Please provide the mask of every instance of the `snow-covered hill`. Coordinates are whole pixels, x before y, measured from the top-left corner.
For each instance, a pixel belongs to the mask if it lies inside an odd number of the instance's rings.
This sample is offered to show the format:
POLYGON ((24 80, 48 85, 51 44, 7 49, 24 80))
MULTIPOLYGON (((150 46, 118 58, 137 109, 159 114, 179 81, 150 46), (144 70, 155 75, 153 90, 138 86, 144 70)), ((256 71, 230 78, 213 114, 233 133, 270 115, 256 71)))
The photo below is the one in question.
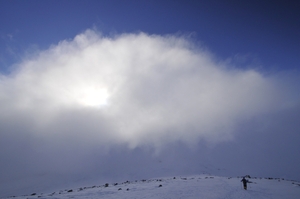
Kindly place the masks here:
POLYGON ((244 190, 242 187, 241 178, 222 177, 206 175, 195 175, 197 176, 161 178, 144 180, 132 181, 127 181, 119 183, 105 184, 98 186, 84 187, 72 189, 60 190, 50 193, 31 193, 30 195, 18 196, 13 196, 8 198, 24 199, 39 198, 59 199, 80 198, 100 199, 103 198, 108 199, 112 198, 114 199, 123 198, 121 199, 148 198, 146 199, 159 198, 184 198, 197 199, 201 198, 210 199, 242 199, 253 198, 257 199, 264 198, 281 199, 283 198, 296 199, 300 198, 300 183, 283 179, 263 178, 251 178, 250 181, 254 183, 248 184, 248 190, 244 190))

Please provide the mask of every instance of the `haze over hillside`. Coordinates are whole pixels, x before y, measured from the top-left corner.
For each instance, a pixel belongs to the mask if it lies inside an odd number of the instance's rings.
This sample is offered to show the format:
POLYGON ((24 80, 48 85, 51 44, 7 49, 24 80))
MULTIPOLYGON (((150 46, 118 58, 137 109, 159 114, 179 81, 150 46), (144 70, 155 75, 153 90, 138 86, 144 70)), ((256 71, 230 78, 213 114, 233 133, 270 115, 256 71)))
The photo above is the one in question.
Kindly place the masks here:
POLYGON ((246 175, 300 180, 300 144, 300 69, 300 23, 300 1, 223 0, 205 1, 157 0, 146 1, 126 0, 90 0, 86 1, 32 0, 0 0, 0 194, 22 194, 28 191, 36 192, 65 187, 86 186, 94 182, 101 183, 161 177, 206 174, 225 176, 237 176, 246 175))
POLYGON ((195 176, 163 178, 148 179, 110 183, 106 183, 102 185, 87 186, 83 187, 68 189, 62 189, 49 193, 32 193, 28 195, 12 197, 18 199, 30 199, 41 198, 50 199, 55 198, 59 199, 76 198, 83 198, 98 199, 103 198, 107 199, 111 198, 115 199, 122 198, 122 199, 143 198, 151 199, 158 198, 183 198, 196 199, 200 198, 213 199, 238 199, 242 198, 271 199, 280 199, 284 198, 295 199, 299 198, 300 194, 300 183, 298 182, 281 179, 267 178, 249 178, 248 189, 244 190, 241 183, 241 178, 222 177, 207 175, 195 175, 195 176))

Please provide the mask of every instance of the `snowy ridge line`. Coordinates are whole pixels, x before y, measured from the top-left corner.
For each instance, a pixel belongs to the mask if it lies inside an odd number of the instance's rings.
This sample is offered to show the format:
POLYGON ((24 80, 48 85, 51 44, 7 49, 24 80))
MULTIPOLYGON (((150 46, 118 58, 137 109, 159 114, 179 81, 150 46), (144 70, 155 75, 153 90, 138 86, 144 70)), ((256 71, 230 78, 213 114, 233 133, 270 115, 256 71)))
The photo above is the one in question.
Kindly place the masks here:
MULTIPOLYGON (((220 182, 232 180, 235 182, 239 183, 241 178, 245 176, 229 177, 224 177, 208 175, 194 175, 196 176, 181 177, 169 177, 137 180, 133 181, 127 181, 120 183, 106 183, 102 185, 82 187, 74 189, 66 189, 55 192, 49 193, 39 193, 41 194, 34 193, 27 195, 18 196, 14 196, 4 197, 7 198, 31 199, 38 198, 73 198, 78 197, 79 192, 84 192, 85 194, 79 197, 84 197, 89 194, 91 191, 99 197, 103 196, 105 198, 109 195, 115 194, 121 191, 121 192, 140 191, 140 192, 145 190, 145 194, 146 193, 155 189, 163 187, 177 183, 187 182, 192 182, 193 187, 201 182, 206 184, 211 184, 214 180, 218 185, 220 182), (208 179, 207 183, 204 181, 208 179)), ((248 179, 258 180, 254 184, 260 183, 273 182, 281 182, 289 183, 295 187, 300 187, 300 183, 296 181, 290 180, 286 180, 282 178, 260 177, 252 177, 248 179)), ((205 189, 206 192, 210 192, 213 190, 205 189)), ((300 188, 299 191, 299 197, 300 195, 300 188)), ((199 189, 201 186, 199 184, 199 189)), ((225 187, 229 185, 223 186, 225 187)), ((229 191, 230 193, 233 191, 229 191)), ((224 189, 227 190, 228 188, 224 189)))
MULTIPOLYGON (((138 184, 136 183, 143 182, 141 183, 150 182, 165 182, 169 180, 173 180, 177 179, 184 180, 188 180, 195 179, 195 177, 190 177, 192 176, 186 177, 177 177, 179 176, 170 178, 172 177, 155 178, 146 180, 147 179, 128 181, 128 180, 124 182, 120 183, 106 183, 102 185, 98 185, 88 186, 72 189, 66 189, 50 193, 36 193, 28 194, 17 196, 12 196, 4 197, 3 199, 7 198, 26 197, 34 196, 38 197, 40 196, 44 196, 48 195, 49 196, 53 196, 59 194, 59 195, 62 194, 75 192, 79 192, 85 190, 99 188, 104 188, 113 186, 116 187, 119 185, 138 184)), ((199 177, 198 179, 202 179, 200 176, 202 176, 204 180, 205 179, 214 179, 214 177, 216 177, 209 174, 205 175, 199 175, 199 177)), ((229 179, 231 178, 233 177, 229 177, 229 179)), ((160 185, 157 186, 160 187, 160 185)))
MULTIPOLYGON (((46 194, 42 193, 38 194, 37 193, 27 194, 19 196, 13 196, 3 197, 6 198, 14 198, 18 197, 35 196, 40 196, 45 195, 52 196, 57 194, 61 194, 75 192, 77 191, 78 192, 85 190, 99 188, 104 188, 113 186, 116 187, 119 185, 134 184, 141 182, 143 183, 148 182, 162 182, 173 179, 173 180, 175 179, 188 180, 188 177, 177 177, 169 178, 171 177, 165 178, 155 178, 146 180, 146 179, 130 181, 127 180, 127 181, 120 183, 106 183, 102 185, 98 185, 88 186, 72 189, 66 189, 55 192, 50 193, 46 194)), ((214 178, 210 176, 211 177, 205 177, 205 179, 210 178, 214 178)), ((193 179, 195 178, 190 178, 193 179)), ((200 177, 199 179, 201 179, 200 177)))

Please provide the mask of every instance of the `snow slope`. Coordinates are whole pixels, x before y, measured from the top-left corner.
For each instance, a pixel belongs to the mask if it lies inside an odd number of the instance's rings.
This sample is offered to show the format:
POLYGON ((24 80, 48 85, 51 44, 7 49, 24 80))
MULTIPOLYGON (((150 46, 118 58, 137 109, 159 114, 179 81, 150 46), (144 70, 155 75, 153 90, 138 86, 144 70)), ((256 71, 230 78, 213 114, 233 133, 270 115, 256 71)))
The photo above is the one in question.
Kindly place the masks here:
POLYGON ((50 193, 32 193, 28 195, 12 197, 18 199, 44 198, 55 199, 86 198, 93 199, 99 199, 103 198, 108 199, 124 199, 145 198, 149 199, 160 198, 170 199, 179 198, 184 198, 197 199, 201 198, 210 199, 228 199, 253 198, 257 199, 264 198, 280 199, 285 198, 293 199, 300 198, 300 183, 283 179, 261 178, 253 178, 249 179, 254 183, 248 184, 248 190, 243 190, 241 181, 241 178, 233 178, 203 175, 197 175, 198 176, 164 178, 134 181, 128 181, 120 183, 106 184, 98 186, 84 187, 73 189, 68 189, 50 193))

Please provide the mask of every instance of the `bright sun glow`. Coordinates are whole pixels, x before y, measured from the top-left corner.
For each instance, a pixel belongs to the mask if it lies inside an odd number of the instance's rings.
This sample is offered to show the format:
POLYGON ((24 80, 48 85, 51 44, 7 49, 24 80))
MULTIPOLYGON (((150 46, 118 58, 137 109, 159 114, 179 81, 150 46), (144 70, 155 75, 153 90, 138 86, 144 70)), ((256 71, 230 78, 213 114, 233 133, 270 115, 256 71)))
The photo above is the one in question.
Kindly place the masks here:
POLYGON ((85 88, 78 92, 77 99, 78 103, 84 106, 97 107, 99 107, 107 105, 108 95, 109 97, 107 90, 102 88, 101 89, 93 88, 85 88))

